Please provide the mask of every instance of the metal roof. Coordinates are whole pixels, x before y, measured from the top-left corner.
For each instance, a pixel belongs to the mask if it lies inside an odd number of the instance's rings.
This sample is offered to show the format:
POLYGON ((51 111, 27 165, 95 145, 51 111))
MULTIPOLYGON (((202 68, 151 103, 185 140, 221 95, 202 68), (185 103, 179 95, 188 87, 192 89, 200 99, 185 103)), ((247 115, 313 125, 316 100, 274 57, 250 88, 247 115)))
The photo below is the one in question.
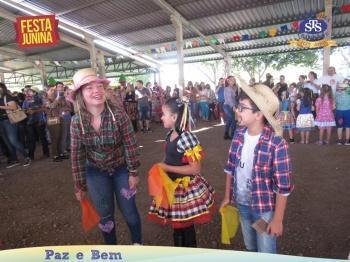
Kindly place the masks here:
MULTIPOLYGON (((0 17, 3 10, 15 15, 25 15, 25 13, 4 3, 8 2, 28 10, 29 6, 39 7, 45 14, 54 13, 59 20, 72 23, 78 26, 77 32, 84 30, 96 35, 107 38, 113 42, 132 49, 133 57, 129 58, 123 57, 103 47, 99 47, 107 52, 106 64, 110 66, 108 72, 115 71, 120 62, 133 64, 127 68, 137 71, 127 71, 131 73, 142 73, 151 67, 143 63, 141 58, 148 59, 147 57, 162 62, 176 59, 176 50, 164 50, 164 46, 175 45, 176 33, 169 14, 158 5, 156 0, 62 0, 58 1, 44 0, 0 0, 0 17), (155 50, 162 48, 162 52, 149 52, 155 50)), ((290 28, 285 31, 278 30, 277 36, 263 38, 259 37, 259 32, 268 30, 273 27, 279 29, 281 26, 305 19, 324 11, 324 0, 164 0, 173 8, 206 36, 225 40, 225 43, 216 44, 234 57, 289 51, 298 49, 288 45, 288 40, 298 39, 298 32, 290 28), (231 39, 233 35, 241 36, 249 35, 249 41, 231 39)), ((53 67, 52 62, 57 61, 72 70, 88 65, 89 54, 87 50, 62 41, 56 47, 48 48, 18 49, 15 43, 15 32, 12 20, 2 19, 0 23, 0 66, 5 66, 26 74, 39 74, 35 68, 28 69, 28 60, 34 60, 40 57, 48 67, 53 67), (20 64, 20 54, 29 59, 20 64), (18 56, 13 57, 15 61, 9 61, 14 53, 18 56)), ((350 29, 350 13, 335 12, 333 16, 333 28, 332 37, 340 45, 349 45, 350 29)), ((186 63, 192 62, 219 59, 223 57, 208 44, 197 47, 188 47, 184 49, 186 63)), ((183 26, 184 43, 200 39, 191 28, 183 26)), ((350 3, 346 0, 333 0, 333 6, 337 8, 350 3)), ((59 30, 80 43, 85 43, 73 34, 59 30)))

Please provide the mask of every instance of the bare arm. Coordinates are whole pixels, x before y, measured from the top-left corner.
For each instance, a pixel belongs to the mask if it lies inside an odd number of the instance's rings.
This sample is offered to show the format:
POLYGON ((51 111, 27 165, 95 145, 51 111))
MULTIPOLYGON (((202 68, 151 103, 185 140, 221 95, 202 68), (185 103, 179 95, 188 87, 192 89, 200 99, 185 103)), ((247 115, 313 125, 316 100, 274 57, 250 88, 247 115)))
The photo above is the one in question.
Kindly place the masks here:
POLYGON ((274 216, 268 226, 267 231, 270 234, 277 237, 282 235, 283 233, 283 220, 287 202, 287 196, 282 195, 277 193, 276 198, 276 203, 274 216))
POLYGON ((160 163, 161 168, 163 168, 165 172, 171 172, 184 175, 194 175, 199 174, 201 170, 201 166, 200 162, 196 161, 197 162, 189 162, 189 164, 188 165, 180 166, 176 166, 168 165, 164 163, 160 163))
POLYGON ((1 106, 0 105, 0 109, 9 110, 15 110, 17 109, 17 105, 16 102, 12 101, 8 102, 7 105, 1 106))
POLYGON ((231 190, 232 176, 228 174, 227 173, 226 178, 225 195, 223 200, 220 206, 220 208, 222 208, 226 206, 230 203, 230 192, 231 190))

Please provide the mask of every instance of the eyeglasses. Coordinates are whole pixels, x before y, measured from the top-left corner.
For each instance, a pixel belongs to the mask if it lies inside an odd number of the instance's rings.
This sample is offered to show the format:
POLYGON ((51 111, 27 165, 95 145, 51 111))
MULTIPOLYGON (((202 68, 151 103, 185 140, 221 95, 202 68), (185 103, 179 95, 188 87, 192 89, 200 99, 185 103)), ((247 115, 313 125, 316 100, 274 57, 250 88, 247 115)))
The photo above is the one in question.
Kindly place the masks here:
POLYGON ((247 107, 241 104, 238 104, 237 107, 236 106, 238 112, 241 112, 245 109, 254 111, 258 111, 257 110, 256 108, 247 107))

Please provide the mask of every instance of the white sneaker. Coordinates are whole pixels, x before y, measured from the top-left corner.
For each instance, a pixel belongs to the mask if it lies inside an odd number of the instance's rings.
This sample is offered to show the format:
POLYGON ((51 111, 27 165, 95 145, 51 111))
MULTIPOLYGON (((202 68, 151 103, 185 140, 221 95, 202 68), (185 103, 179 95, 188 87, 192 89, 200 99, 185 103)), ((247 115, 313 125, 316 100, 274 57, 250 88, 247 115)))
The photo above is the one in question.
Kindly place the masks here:
POLYGON ((31 165, 31 159, 28 157, 24 159, 24 161, 23 166, 26 167, 31 165))

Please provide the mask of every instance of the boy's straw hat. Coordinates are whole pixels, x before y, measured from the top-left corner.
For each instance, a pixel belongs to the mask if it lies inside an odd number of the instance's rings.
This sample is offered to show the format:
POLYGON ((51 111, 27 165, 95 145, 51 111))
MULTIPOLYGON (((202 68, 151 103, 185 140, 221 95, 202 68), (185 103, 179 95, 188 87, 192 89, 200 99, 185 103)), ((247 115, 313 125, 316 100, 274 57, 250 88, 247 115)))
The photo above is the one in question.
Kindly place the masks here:
POLYGON ((29 88, 31 89, 29 90, 35 91, 33 92, 39 93, 40 91, 38 87, 33 86, 29 88))
POLYGON ((104 83, 102 84, 107 85, 111 82, 110 81, 104 78, 102 78, 98 77, 96 72, 95 69, 91 68, 86 68, 78 71, 74 74, 73 79, 74 87, 71 93, 72 98, 74 101, 76 93, 83 85, 88 84, 93 82, 104 83))
POLYGON ((249 86, 244 80, 239 77, 240 81, 240 87, 250 98, 256 105, 262 113, 274 130, 277 136, 282 136, 283 131, 281 126, 279 122, 275 117, 275 115, 279 108, 279 99, 272 90, 268 86, 261 84, 257 84, 253 86, 249 86))

